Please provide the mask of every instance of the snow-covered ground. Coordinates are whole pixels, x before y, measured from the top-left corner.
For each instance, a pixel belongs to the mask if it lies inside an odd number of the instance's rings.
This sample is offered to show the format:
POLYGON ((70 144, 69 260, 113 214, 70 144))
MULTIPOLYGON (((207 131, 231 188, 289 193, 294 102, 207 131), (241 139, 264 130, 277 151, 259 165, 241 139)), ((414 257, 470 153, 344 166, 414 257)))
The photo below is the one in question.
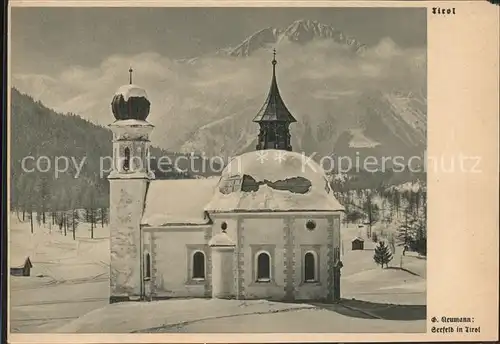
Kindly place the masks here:
MULTIPOLYGON (((382 268, 374 263, 373 257, 376 244, 366 237, 366 226, 360 227, 354 224, 342 227, 342 258, 343 264, 341 284, 342 298, 361 300, 379 303, 389 303, 411 305, 426 305, 426 259, 412 252, 407 252, 405 256, 401 257, 402 248, 397 246, 393 259, 389 264, 389 268, 382 268), (364 239, 364 250, 351 251, 351 242, 356 236, 364 239)), ((397 227, 393 225, 377 224, 372 227, 372 231, 378 234, 379 240, 385 240, 381 234, 395 233, 397 227)))
POLYGON ((288 303, 273 302, 262 300, 249 301, 205 299, 197 299, 125 303, 111 305, 96 310, 57 329, 57 333, 159 333, 163 332, 214 333, 289 333, 374 332, 425 332, 425 320, 401 321, 380 319, 363 312, 347 308, 341 305, 332 305, 288 303))
POLYGON ((60 232, 58 226, 42 226, 34 225, 34 234, 30 232, 29 222, 20 222, 16 216, 10 216, 9 241, 10 245, 9 254, 12 260, 18 260, 25 256, 29 256, 33 266, 30 277, 10 276, 10 314, 11 332, 48 332, 66 322, 83 315, 94 309, 104 306, 108 303, 109 267, 109 232, 106 226, 102 229, 100 225, 94 230, 94 239, 90 239, 90 226, 85 223, 80 224, 76 232, 76 241, 72 237, 72 233, 68 231, 66 236, 60 232))
MULTIPOLYGON (((128 332, 137 331, 162 332, 417 332, 425 331, 426 277, 426 260, 409 253, 404 258, 402 267, 398 248, 389 269, 383 269, 373 263, 373 249, 375 244, 366 238, 366 229, 353 225, 342 228, 342 260, 344 264, 341 283, 343 302, 339 305, 274 303, 265 301, 171 300, 146 303, 131 303, 108 305, 109 251, 108 228, 99 226, 94 230, 95 238, 90 240, 88 224, 80 224, 75 241, 69 231, 65 237, 56 227, 35 227, 35 232, 31 234, 28 222, 19 222, 16 216, 11 216, 10 237, 10 253, 15 256, 29 255, 33 264, 31 277, 10 277, 10 310, 11 332, 128 332), (365 239, 365 251, 351 251, 351 241, 356 235, 365 239)), ((390 226, 373 227, 374 232, 395 230, 390 226)))

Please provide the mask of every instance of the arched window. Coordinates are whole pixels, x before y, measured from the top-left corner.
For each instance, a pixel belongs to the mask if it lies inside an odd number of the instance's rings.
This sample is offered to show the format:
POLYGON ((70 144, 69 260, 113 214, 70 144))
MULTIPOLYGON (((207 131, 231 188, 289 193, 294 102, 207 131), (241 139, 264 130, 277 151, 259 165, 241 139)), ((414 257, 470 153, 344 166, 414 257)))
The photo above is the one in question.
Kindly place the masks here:
POLYGON ((265 252, 261 252, 257 254, 257 281, 262 282, 269 282, 271 278, 271 259, 269 253, 265 252))
POLYGON ((124 150, 124 158, 123 169, 124 171, 128 171, 130 168, 130 150, 127 146, 124 150))
POLYGON ((151 277, 151 260, 150 255, 151 254, 147 253, 145 255, 145 268, 144 266, 145 272, 145 277, 146 279, 150 279, 151 277))
POLYGON ((196 251, 193 255, 192 264, 192 278, 202 280, 200 279, 205 279, 205 257, 204 253, 200 251, 196 251))
POLYGON ((307 252, 304 256, 304 281, 307 282, 315 282, 318 280, 317 263, 316 254, 312 252, 307 252))

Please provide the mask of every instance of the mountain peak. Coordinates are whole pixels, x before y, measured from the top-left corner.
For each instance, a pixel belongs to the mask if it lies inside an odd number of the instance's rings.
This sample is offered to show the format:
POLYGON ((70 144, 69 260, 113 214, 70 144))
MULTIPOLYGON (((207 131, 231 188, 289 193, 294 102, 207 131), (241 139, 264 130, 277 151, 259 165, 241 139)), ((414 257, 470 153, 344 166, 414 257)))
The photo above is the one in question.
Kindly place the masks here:
POLYGON ((273 44, 276 43, 279 35, 279 30, 272 27, 267 27, 269 28, 262 29, 256 32, 247 38, 241 43, 233 49, 229 49, 229 56, 248 56, 252 54, 256 50, 264 47, 269 44, 273 44))
POLYGON ((251 35, 234 48, 228 50, 228 55, 243 57, 249 56, 254 52, 269 45, 278 44, 281 40, 285 39, 292 42, 300 44, 306 44, 311 41, 318 39, 330 39, 337 43, 349 46, 355 52, 359 52, 363 51, 365 46, 354 38, 345 35, 342 31, 338 30, 332 26, 314 20, 304 19, 298 19, 285 28, 277 28, 269 27, 258 31, 251 35))
POLYGON ((300 27, 309 28, 326 25, 323 24, 315 20, 313 20, 302 18, 304 19, 300 19, 296 20, 289 25, 289 29, 291 27, 300 27))
POLYGON ((301 19, 295 21, 284 30, 283 35, 291 41, 303 44, 315 39, 331 39, 337 43, 344 44, 352 47, 356 52, 364 47, 364 45, 352 37, 345 35, 342 31, 337 29, 332 26, 315 21, 306 19, 301 19))

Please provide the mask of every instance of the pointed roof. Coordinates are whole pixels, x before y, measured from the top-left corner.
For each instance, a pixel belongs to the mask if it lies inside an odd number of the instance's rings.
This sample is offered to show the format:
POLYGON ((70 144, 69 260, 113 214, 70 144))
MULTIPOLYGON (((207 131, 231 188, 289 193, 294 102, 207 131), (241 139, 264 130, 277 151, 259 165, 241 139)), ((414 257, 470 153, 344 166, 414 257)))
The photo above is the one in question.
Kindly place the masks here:
POLYGON ((350 241, 354 242, 357 241, 364 242, 364 239, 363 239, 359 237, 355 237, 350 241))
POLYGON ((274 50, 272 63, 273 67, 273 72, 271 85, 269 93, 267 99, 255 118, 254 117, 253 122, 287 122, 291 123, 296 122, 296 120, 287 108, 285 104, 280 95, 276 79, 276 66, 277 62, 275 57, 276 55, 276 50, 274 50))

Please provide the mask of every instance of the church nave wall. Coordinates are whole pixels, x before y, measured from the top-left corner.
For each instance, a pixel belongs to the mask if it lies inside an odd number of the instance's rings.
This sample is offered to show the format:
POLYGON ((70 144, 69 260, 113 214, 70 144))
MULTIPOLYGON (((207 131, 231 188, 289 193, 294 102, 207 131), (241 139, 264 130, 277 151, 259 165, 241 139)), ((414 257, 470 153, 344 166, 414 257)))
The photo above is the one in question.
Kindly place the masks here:
POLYGON ((200 226, 191 228, 185 227, 151 230, 149 235, 151 243, 152 258, 151 291, 154 297, 205 297, 209 275, 209 263, 208 259, 209 253, 209 248, 206 242, 205 235, 206 226, 200 226), (201 270, 199 265, 203 265, 201 270), (195 259, 197 267, 195 268, 195 259))
POLYGON ((271 217, 263 215, 250 218, 245 218, 241 220, 241 230, 240 239, 243 244, 244 258, 243 271, 241 272, 244 276, 244 292, 243 296, 248 299, 275 299, 280 300, 284 298, 285 294, 284 286, 285 280, 284 263, 285 259, 284 252, 283 231, 284 219, 276 216, 271 217), (267 259, 264 255, 261 257, 261 265, 265 265, 262 262, 269 259, 269 271, 264 271, 262 278, 259 278, 259 254, 269 255, 267 259))

